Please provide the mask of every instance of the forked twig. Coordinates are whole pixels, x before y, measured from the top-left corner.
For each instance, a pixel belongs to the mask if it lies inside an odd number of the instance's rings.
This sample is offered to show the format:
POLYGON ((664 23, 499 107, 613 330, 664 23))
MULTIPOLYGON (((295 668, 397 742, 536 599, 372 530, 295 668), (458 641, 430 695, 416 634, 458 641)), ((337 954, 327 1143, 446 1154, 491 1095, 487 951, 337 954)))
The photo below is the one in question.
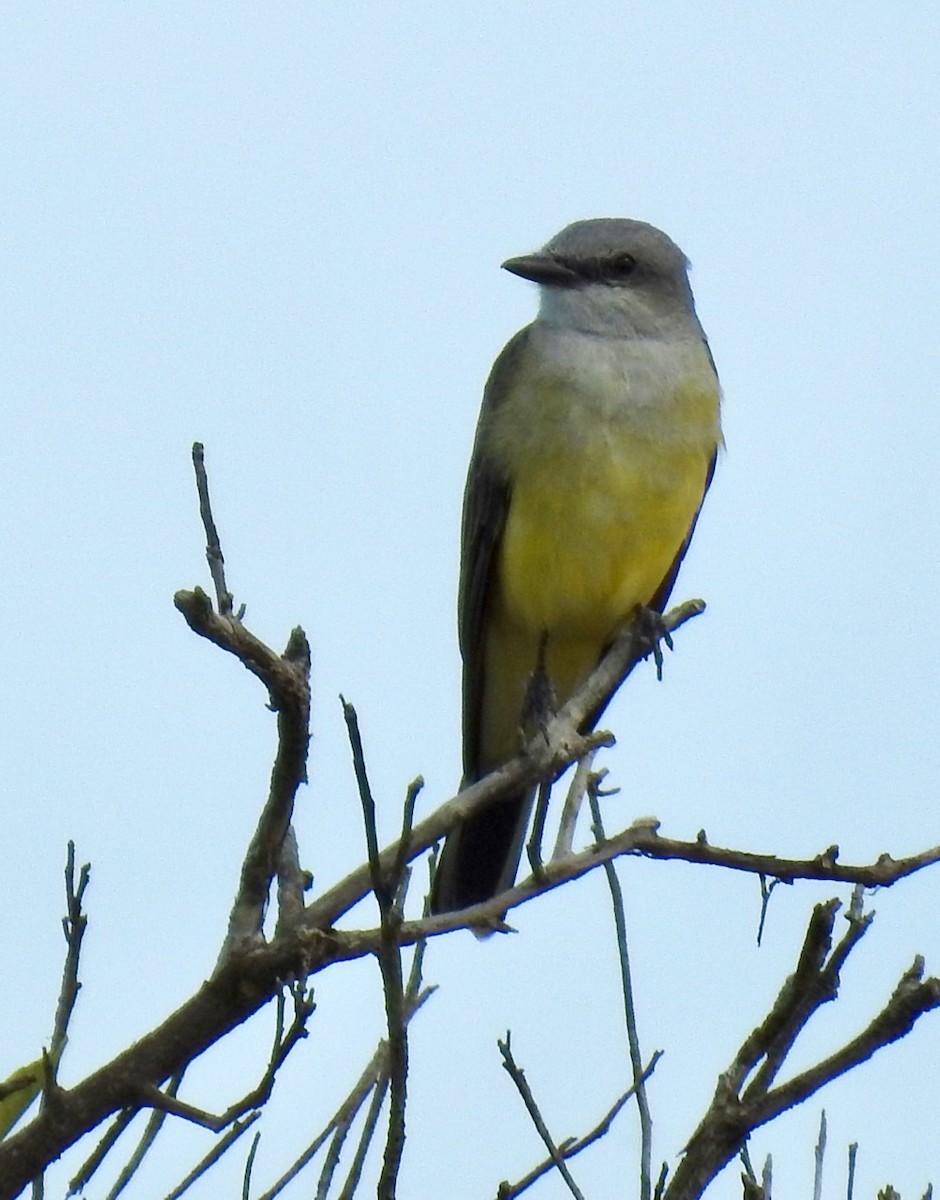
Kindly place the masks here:
POLYGON ((726 1163, 737 1153, 754 1130, 815 1093, 820 1088, 907 1033, 922 1014, 940 1006, 940 979, 923 979, 923 962, 919 957, 901 979, 885 1007, 859 1035, 822 1061, 774 1087, 775 1080, 797 1037, 815 1012, 838 995, 840 968, 870 926, 871 916, 862 914, 860 893, 856 895, 847 914, 848 928, 836 945, 832 945, 833 924, 840 905, 836 899, 815 907, 795 970, 782 988, 768 1015, 742 1044, 729 1069, 720 1076, 712 1103, 687 1145, 682 1158, 664 1194, 664 1200, 696 1200, 726 1163))
POLYGON ((534 1126, 547 1150, 551 1162, 562 1178, 572 1196, 577 1200, 584 1200, 583 1194, 575 1182, 565 1161, 565 1157, 551 1135, 523 1071, 516 1062, 511 1050, 511 1036, 508 1031, 504 1040, 498 1039, 497 1044, 503 1060, 502 1065, 512 1079, 529 1114, 534 1126))
MULTIPOLYGON (((569 1137, 558 1143, 557 1150, 566 1161, 573 1158, 606 1135, 616 1117, 635 1094, 635 1086, 631 1086, 625 1093, 618 1098, 593 1128, 579 1138, 569 1137)), ((514 1184, 505 1181, 500 1184, 497 1194, 497 1200, 511 1200, 520 1195, 544 1175, 555 1168, 555 1160, 549 1157, 514 1184)), ((650 1077, 662 1055, 662 1051, 657 1051, 652 1057, 642 1076, 644 1081, 650 1077)))

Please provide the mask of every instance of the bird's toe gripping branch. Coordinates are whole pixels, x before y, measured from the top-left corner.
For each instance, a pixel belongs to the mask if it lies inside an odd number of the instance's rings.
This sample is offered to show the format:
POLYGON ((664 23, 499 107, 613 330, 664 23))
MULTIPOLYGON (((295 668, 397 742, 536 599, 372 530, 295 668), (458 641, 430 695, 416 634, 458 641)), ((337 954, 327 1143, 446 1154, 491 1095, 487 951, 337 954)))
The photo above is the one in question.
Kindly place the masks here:
POLYGON ((662 651, 663 644, 671 651, 674 649, 673 642, 669 628, 661 612, 642 605, 637 607, 634 617, 634 634, 638 648, 644 658, 651 654, 655 663, 657 680, 662 681, 664 657, 662 651))

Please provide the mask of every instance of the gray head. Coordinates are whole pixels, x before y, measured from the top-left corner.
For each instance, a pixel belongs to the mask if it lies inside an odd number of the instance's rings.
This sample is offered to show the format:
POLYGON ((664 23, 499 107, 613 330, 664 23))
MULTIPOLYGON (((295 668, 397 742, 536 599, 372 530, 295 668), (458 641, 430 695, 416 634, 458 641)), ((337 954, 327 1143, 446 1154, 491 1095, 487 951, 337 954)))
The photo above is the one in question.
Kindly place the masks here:
POLYGON ((657 336, 687 331, 701 336, 687 275, 688 262, 682 251, 665 233, 644 222, 623 218, 601 218, 577 222, 566 227, 536 253, 506 260, 502 265, 508 271, 539 284, 542 290, 540 321, 599 334, 657 336))

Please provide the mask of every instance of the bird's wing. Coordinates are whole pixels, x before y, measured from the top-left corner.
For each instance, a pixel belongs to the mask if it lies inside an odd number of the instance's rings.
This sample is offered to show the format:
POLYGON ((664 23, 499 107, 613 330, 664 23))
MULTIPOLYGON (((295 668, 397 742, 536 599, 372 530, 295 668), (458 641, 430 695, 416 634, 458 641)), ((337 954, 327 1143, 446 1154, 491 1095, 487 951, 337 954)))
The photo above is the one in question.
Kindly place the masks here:
POLYGON ((486 450, 489 421, 494 411, 511 390, 512 380, 525 354, 529 335, 528 327, 515 335, 496 359, 486 385, 464 496, 458 610, 459 641, 463 662, 463 742, 464 776, 467 781, 476 778, 479 765, 480 714, 484 684, 486 629, 500 547, 510 502, 510 484, 486 450))
POLYGON ((689 548, 704 501, 712 481, 717 463, 718 448, 717 446, 710 459, 700 502, 691 522, 687 533, 672 562, 668 571, 651 602, 649 607, 655 611, 662 613, 673 589, 682 562, 689 548))

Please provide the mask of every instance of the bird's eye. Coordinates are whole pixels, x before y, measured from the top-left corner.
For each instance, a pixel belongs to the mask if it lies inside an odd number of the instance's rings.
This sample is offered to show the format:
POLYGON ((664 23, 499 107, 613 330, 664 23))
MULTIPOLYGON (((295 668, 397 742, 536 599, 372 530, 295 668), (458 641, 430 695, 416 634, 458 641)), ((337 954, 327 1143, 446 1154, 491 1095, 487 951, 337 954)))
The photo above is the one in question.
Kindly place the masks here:
POLYGON ((612 277, 620 279, 625 278, 631 274, 635 268, 636 264, 635 258, 631 255, 627 253, 614 255, 609 261, 608 266, 608 272, 612 277))

